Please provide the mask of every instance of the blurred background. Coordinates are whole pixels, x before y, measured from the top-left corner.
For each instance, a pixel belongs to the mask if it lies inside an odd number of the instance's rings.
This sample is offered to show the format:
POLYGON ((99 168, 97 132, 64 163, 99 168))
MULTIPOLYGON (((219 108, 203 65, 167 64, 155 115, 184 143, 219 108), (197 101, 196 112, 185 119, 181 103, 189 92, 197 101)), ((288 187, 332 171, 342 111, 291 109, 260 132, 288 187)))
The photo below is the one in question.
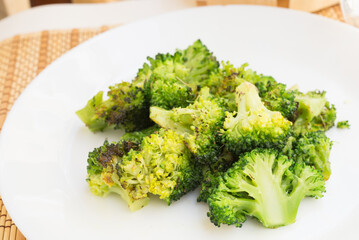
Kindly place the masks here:
MULTIPOLYGON (((167 0, 167 4, 172 1, 175 2, 184 1, 189 2, 196 2, 194 3, 202 2, 206 5, 229 4, 256 4, 273 6, 288 7, 294 9, 306 11, 310 12, 317 11, 326 7, 331 6, 340 2, 340 0, 196 0, 167 0)), ((147 1, 145 0, 0 0, 0 19, 13 14, 23 11, 32 7, 49 4, 64 3, 72 3, 76 4, 87 3, 102 3, 120 1, 147 1)))

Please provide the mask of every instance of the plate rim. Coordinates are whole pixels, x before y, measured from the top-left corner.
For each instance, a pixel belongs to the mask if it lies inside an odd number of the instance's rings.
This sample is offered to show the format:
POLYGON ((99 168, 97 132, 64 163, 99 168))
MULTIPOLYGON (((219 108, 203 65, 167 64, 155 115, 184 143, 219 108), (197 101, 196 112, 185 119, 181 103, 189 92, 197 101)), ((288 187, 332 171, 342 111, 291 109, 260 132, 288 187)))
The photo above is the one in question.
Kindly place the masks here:
MULTIPOLYGON (((6 135, 8 122, 11 120, 13 113, 17 107, 17 105, 22 103, 22 99, 26 97, 27 93, 32 90, 42 76, 52 71, 53 67, 66 60, 68 55, 72 55, 77 53, 99 41, 101 41, 120 29, 132 28, 132 26, 144 23, 150 21, 158 21, 158 19, 165 18, 168 16, 190 12, 200 12, 206 9, 219 8, 239 8, 262 9, 271 9, 267 11, 274 11, 283 12, 291 14, 296 14, 301 17, 316 19, 319 21, 328 22, 324 24, 334 24, 342 28, 346 28, 359 34, 359 29, 351 25, 328 18, 310 13, 295 10, 268 6, 248 5, 222 5, 218 6, 208 6, 198 7, 175 11, 139 20, 123 25, 111 29, 103 33, 97 35, 73 48, 62 55, 50 64, 28 84, 15 101, 13 105, 7 114, 0 134, 0 151, 5 144, 4 135, 6 135)), ((2 182, 0 177, 0 194, 4 205, 7 205, 8 200, 2 189, 2 185, 7 183, 2 182)), ((17 221, 20 217, 15 215, 15 218, 12 217, 17 226, 21 229, 22 223, 17 221)), ((6 208, 6 209, 10 216, 13 209, 6 208)), ((0 166, 4 163, 0 158, 0 166)))

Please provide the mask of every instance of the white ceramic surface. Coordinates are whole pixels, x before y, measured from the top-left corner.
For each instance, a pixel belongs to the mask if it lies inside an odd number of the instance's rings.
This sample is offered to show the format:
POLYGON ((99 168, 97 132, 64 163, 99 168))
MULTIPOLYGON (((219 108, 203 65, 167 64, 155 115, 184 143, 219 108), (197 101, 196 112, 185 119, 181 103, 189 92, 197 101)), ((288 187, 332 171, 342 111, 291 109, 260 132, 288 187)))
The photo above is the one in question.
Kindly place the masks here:
POLYGON ((0 193, 7 208, 14 221, 29 240, 56 239, 265 239, 355 239, 358 235, 359 196, 358 177, 359 160, 357 152, 358 128, 359 50, 359 31, 353 27, 331 20, 305 13, 275 8, 247 6, 229 6, 199 8, 168 14, 128 25, 106 32, 67 53, 42 72, 27 88, 16 102, 8 116, 0 136, 0 193), (210 48, 220 60, 229 60, 236 66, 248 61, 253 69, 272 76, 290 86, 298 84, 301 90, 323 89, 327 91, 327 96, 337 107, 339 120, 350 119, 351 130, 330 129, 329 136, 335 141, 331 155, 332 175, 328 182, 325 197, 320 199, 305 199, 300 206, 296 223, 277 229, 265 229, 253 219, 248 219, 241 229, 225 226, 218 228, 211 224, 206 216, 207 205, 196 203, 196 192, 191 193, 168 208, 164 202, 154 199, 142 210, 131 213, 124 202, 115 195, 104 199, 91 195, 85 182, 87 153, 103 142, 106 137, 114 141, 122 132, 93 134, 87 130, 76 116, 75 111, 84 106, 89 98, 99 91, 116 82, 133 78, 147 56, 186 47, 199 38, 210 48))
POLYGON ((341 0, 341 9, 343 13, 345 19, 348 23, 353 25, 357 27, 359 27, 359 0, 341 0))

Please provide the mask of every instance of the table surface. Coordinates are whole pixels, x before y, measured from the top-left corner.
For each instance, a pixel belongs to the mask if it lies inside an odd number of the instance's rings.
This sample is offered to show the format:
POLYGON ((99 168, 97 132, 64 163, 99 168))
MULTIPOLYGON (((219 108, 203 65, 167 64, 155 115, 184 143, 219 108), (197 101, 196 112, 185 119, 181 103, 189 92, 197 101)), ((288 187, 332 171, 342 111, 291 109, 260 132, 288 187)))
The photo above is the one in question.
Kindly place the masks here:
MULTIPOLYGON (((57 5, 45 7, 40 7, 11 17, 0 21, 0 41, 0 131, 8 112, 17 98, 28 84, 48 65, 63 54, 79 44, 109 29, 114 25, 123 24, 136 20, 165 12, 181 9, 189 7, 189 5, 181 4, 168 4, 160 5, 164 0, 155 0, 155 2, 161 6, 148 10, 149 6, 145 1, 142 5, 134 5, 133 2, 127 2, 125 7, 120 7, 120 3, 110 4, 106 4, 92 5, 70 6, 57 5), (81 20, 75 21, 60 21, 54 18, 50 21, 43 21, 44 17, 52 16, 53 12, 57 12, 56 18, 66 16, 70 19, 78 19, 79 14, 82 16, 81 20), (115 14, 119 8, 123 12, 127 12, 117 18, 108 15, 115 14), (107 16, 103 18, 98 16, 86 21, 85 16, 90 19, 96 9, 97 15, 107 16), (35 23, 40 23, 29 28, 29 19, 35 23), (16 26, 19 26, 14 29, 5 33, 3 29, 9 29, 16 26), (46 29, 69 29, 67 30, 44 30, 46 29), (107 10, 110 14, 106 14, 107 10), (128 11, 132 11, 130 15, 128 11)), ((25 238, 12 220, 3 203, 0 196, 0 240, 23 240, 25 238)), ((339 21, 343 21, 343 17, 339 5, 336 5, 315 13, 339 21)))
POLYGON ((41 6, 29 9, 25 11, 8 17, 4 19, 0 20, 0 41, 18 34, 23 34, 51 29, 65 29, 99 27, 105 25, 109 26, 119 24, 123 24, 146 18, 171 11, 183 9, 191 7, 195 7, 194 1, 188 0, 152 0, 150 1, 141 1, 140 4, 136 1, 128 1, 107 3, 89 4, 54 4, 41 6))

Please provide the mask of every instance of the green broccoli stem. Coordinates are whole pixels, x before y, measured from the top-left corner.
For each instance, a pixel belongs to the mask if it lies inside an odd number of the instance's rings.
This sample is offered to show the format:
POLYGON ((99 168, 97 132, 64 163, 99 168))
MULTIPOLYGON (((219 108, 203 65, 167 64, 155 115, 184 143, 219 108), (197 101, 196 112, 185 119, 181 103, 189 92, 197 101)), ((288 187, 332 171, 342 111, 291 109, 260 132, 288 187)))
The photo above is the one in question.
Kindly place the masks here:
POLYGON ((107 127, 108 125, 104 119, 96 117, 96 108, 102 104, 103 102, 103 91, 99 91, 93 98, 89 100, 86 106, 80 110, 79 109, 76 113, 80 119, 84 122, 89 129, 93 132, 101 131, 107 127))
POLYGON ((168 129, 170 129, 180 134, 187 134, 185 133, 192 134, 193 132, 194 131, 190 129, 191 123, 192 125, 193 119, 192 114, 194 110, 183 108, 180 109, 181 113, 179 121, 174 121, 172 118, 173 114, 173 110, 166 110, 159 107, 151 107, 150 110, 150 118, 157 124, 163 128, 168 129))
POLYGON ((257 88, 252 84, 248 82, 244 82, 235 90, 237 91, 236 98, 236 102, 238 105, 238 115, 246 114, 248 111, 252 111, 263 108, 265 107, 260 98, 258 94, 257 88))
POLYGON ((300 202, 304 196, 298 194, 303 190, 295 191, 288 199, 288 196, 278 183, 279 178, 273 177, 279 175, 273 175, 270 168, 258 168, 258 176, 261 176, 257 181, 261 191, 261 198, 257 199, 261 202, 257 205, 258 207, 258 214, 254 214, 263 224, 265 227, 274 228, 290 224, 295 222, 297 212, 300 202))
POLYGON ((117 186, 114 186, 109 189, 109 192, 111 192, 119 194, 123 200, 127 203, 130 210, 134 212, 146 206, 151 198, 148 197, 135 200, 131 199, 131 198, 126 190, 122 188, 119 181, 115 180, 116 183, 118 183, 117 186))
MULTIPOLYGON (((297 188, 293 189, 292 193, 289 195, 280 183, 291 165, 291 162, 281 162, 273 169, 274 156, 272 155, 268 159, 261 161, 257 161, 257 164, 253 173, 248 173, 254 176, 258 189, 257 191, 253 190, 253 186, 249 184, 243 183, 246 185, 246 189, 251 190, 250 192, 254 192, 254 197, 257 202, 257 209, 253 216, 257 217, 262 222, 265 227, 271 228, 275 228, 293 223, 295 221, 298 208, 301 201, 305 196, 304 193, 307 191, 303 191, 306 184, 299 184, 297 188)), ((300 178, 298 181, 302 181, 300 178)))

